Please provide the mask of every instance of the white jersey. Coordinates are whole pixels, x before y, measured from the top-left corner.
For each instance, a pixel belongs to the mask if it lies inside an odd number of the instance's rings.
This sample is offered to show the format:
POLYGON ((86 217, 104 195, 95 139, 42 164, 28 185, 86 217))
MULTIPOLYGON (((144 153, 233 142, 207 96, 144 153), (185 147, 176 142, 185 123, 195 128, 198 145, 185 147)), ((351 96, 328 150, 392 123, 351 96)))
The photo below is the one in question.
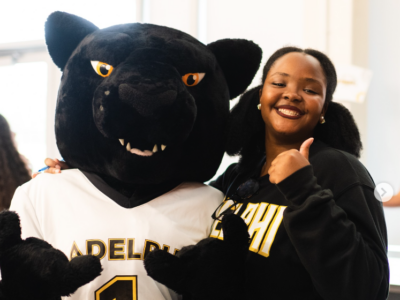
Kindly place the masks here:
POLYGON ((143 259, 148 252, 159 247, 173 254, 185 246, 197 243, 201 239, 208 237, 212 221, 211 215, 215 209, 223 200, 223 194, 214 188, 198 183, 183 183, 172 190, 142 205, 132 208, 124 208, 102 192, 78 169, 70 169, 56 175, 43 174, 18 188, 13 198, 10 210, 16 211, 20 215, 23 238, 33 236, 44 240, 63 252, 70 259, 78 255, 92 254, 100 257, 103 268, 101 275, 91 282, 80 288, 70 297, 62 299, 85 300, 134 300, 180 299, 177 294, 148 277, 144 268, 143 259))

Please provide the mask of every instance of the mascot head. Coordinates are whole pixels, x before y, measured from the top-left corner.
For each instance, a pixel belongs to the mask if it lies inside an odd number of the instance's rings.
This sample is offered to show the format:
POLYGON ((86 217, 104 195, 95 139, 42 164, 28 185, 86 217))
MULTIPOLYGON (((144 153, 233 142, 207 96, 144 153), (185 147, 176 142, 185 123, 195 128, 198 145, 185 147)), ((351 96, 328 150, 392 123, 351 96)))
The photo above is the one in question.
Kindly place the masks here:
POLYGON ((229 113, 229 100, 244 92, 253 79, 261 60, 261 49, 252 42, 245 40, 220 40, 206 46, 191 36, 175 29, 149 24, 126 24, 100 29, 88 21, 77 16, 61 12, 55 12, 49 16, 45 27, 48 50, 54 62, 63 72, 56 109, 56 132, 57 144, 61 154, 72 167, 114 178, 125 183, 142 184, 158 184, 169 180, 204 181, 212 177, 218 168, 224 152, 229 113))

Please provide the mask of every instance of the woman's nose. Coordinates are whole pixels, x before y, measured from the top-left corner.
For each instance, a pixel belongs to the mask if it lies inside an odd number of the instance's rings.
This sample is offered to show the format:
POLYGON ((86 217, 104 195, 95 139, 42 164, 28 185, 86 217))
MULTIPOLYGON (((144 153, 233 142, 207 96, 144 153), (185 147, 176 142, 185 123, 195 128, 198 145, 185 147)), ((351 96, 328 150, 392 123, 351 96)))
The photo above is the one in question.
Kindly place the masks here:
POLYGON ((284 99, 291 101, 302 101, 302 99, 300 95, 298 93, 294 92, 288 92, 283 95, 284 97, 284 99))

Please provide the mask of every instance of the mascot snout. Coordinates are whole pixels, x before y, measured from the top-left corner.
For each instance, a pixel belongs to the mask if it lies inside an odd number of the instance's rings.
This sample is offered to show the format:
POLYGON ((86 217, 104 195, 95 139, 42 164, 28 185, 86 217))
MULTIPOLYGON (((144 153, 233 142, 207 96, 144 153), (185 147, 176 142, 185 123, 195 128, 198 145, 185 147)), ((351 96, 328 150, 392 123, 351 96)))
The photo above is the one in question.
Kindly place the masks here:
POLYGON ((137 60, 129 61, 123 64, 105 79, 95 92, 93 102, 93 112, 95 123, 99 131, 106 137, 130 142, 130 148, 138 149, 142 152, 146 150, 157 151, 163 145, 176 145, 185 141, 189 135, 195 122, 197 110, 194 98, 187 90, 179 73, 170 65, 159 61, 153 62, 147 62, 143 68, 137 60))

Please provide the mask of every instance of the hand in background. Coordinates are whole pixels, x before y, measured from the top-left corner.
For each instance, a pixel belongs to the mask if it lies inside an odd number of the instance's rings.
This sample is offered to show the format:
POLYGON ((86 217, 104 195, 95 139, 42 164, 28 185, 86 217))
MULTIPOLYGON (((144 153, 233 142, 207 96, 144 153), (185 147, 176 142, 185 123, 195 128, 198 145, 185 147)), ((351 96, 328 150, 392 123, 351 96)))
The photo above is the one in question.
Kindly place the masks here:
POLYGON ((383 206, 388 207, 399 207, 400 205, 400 191, 399 193, 393 196, 389 201, 383 202, 383 206))
MULTIPOLYGON (((61 173, 61 170, 69 169, 69 168, 68 164, 64 162, 57 159, 51 160, 53 159, 47 158, 46 157, 45 162, 46 166, 51 167, 43 172, 45 173, 56 174, 61 173)), ((35 178, 38 174, 39 176, 40 172, 36 172, 32 174, 32 178, 35 178)))

